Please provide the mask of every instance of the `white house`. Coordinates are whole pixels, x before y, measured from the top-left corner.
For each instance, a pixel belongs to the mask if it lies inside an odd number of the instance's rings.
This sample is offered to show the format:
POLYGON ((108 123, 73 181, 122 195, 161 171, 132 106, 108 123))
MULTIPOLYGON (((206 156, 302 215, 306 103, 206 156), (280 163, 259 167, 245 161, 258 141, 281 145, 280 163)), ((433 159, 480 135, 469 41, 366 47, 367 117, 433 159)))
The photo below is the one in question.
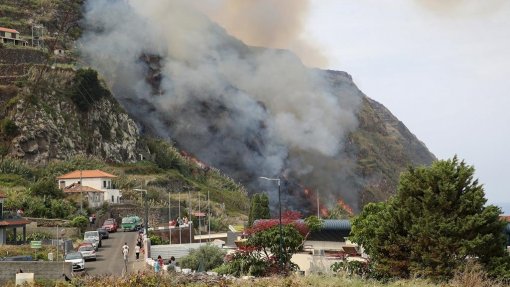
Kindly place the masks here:
POLYGON ((113 188, 112 179, 118 177, 100 170, 75 170, 75 171, 68 173, 57 178, 59 188, 64 190, 65 193, 82 193, 86 196, 90 206, 96 207, 101 205, 104 201, 113 204, 120 203, 121 191, 113 188))
POLYGON ((24 40, 19 36, 19 32, 13 29, 6 28, 4 27, 0 27, 0 43, 12 44, 16 45, 27 46, 28 42, 24 40))

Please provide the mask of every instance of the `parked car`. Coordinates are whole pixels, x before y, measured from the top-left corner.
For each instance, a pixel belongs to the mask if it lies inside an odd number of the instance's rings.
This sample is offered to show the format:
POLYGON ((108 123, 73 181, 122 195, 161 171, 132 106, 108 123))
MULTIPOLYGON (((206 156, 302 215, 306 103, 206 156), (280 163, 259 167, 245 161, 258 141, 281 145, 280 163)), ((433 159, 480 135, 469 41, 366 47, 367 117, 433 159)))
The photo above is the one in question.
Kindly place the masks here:
POLYGON ((71 252, 67 253, 64 260, 66 261, 64 262, 71 262, 72 264, 72 270, 75 271, 84 270, 85 268, 85 261, 82 254, 79 252, 71 252))
POLYGON ((79 247, 78 248, 78 252, 80 252, 85 260, 91 259, 89 260, 95 260, 97 259, 96 255, 96 251, 94 247, 91 245, 83 245, 79 247))
POLYGON ((93 248, 97 251, 99 247, 99 242, 92 238, 87 238, 85 239, 84 239, 82 243, 78 246, 81 247, 83 245, 89 245, 93 246, 93 248))
POLYGON ((102 228, 98 228, 97 231, 99 232, 101 239, 108 239, 109 237, 109 233, 106 229, 102 228))
POLYGON ((84 234, 84 240, 88 239, 92 239, 96 241, 97 243, 98 241, 97 246, 100 247, 102 246, 101 237, 98 231, 97 230, 95 231, 86 231, 84 234))
POLYGON ((102 226, 102 228, 106 229, 109 232, 116 232, 118 228, 118 225, 115 219, 111 218, 105 220, 102 226))

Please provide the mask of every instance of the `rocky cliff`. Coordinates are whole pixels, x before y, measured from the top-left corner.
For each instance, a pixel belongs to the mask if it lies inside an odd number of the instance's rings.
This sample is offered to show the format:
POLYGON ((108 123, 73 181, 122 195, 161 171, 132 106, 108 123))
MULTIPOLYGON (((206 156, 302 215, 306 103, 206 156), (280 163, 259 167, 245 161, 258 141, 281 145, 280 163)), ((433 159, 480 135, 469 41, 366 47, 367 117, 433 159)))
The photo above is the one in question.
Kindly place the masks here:
MULTIPOLYGON (((77 87, 73 87, 76 75, 73 69, 53 68, 46 66, 32 66, 27 74, 17 83, 20 88, 13 86, 3 86, 0 92, 1 115, 5 126, 12 126, 10 133, 2 131, 2 145, 4 153, 12 157, 19 158, 35 164, 42 164, 54 159, 64 160, 79 154, 95 155, 108 161, 120 162, 125 161, 134 161, 140 154, 145 152, 146 148, 140 142, 139 130, 136 124, 121 107, 115 99, 109 94, 98 99, 89 93, 86 88, 78 87, 86 100, 90 101, 90 108, 85 111, 81 110, 70 96, 77 87)), ((23 54, 25 50, 18 50, 18 54, 23 54)))

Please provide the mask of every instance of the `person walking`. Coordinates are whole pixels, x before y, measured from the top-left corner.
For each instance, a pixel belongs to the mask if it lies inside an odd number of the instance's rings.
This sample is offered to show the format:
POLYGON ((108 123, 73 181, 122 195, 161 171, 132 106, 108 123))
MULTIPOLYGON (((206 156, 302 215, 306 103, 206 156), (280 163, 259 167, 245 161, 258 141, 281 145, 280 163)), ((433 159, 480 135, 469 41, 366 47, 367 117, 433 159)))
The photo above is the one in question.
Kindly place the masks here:
POLYGON ((125 242, 125 243, 122 247, 122 251, 124 263, 123 275, 127 273, 127 265, 128 261, 129 247, 127 244, 127 242, 125 242))
POLYGON ((129 245, 128 247, 127 243, 126 241, 122 247, 122 250, 121 250, 124 255, 125 251, 127 252, 125 253, 129 253, 129 245))
POLYGON ((138 262, 140 252, 140 248, 141 249, 139 245, 136 245, 135 247, 135 251, 136 259, 138 262))

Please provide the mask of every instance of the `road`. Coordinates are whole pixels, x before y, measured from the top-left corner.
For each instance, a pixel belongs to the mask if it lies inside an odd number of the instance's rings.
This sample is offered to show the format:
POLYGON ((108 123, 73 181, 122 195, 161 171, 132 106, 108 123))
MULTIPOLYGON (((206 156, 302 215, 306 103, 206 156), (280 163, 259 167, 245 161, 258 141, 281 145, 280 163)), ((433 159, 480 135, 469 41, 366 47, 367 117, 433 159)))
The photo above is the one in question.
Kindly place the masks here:
POLYGON ((133 271, 133 262, 135 262, 135 256, 134 249, 138 232, 121 232, 110 233, 109 237, 110 238, 102 241, 102 246, 97 253, 97 261, 87 261, 85 264, 85 270, 87 274, 92 275, 115 275, 119 276, 123 274, 124 262, 122 252, 122 247, 126 241, 129 247, 128 273, 133 271))

